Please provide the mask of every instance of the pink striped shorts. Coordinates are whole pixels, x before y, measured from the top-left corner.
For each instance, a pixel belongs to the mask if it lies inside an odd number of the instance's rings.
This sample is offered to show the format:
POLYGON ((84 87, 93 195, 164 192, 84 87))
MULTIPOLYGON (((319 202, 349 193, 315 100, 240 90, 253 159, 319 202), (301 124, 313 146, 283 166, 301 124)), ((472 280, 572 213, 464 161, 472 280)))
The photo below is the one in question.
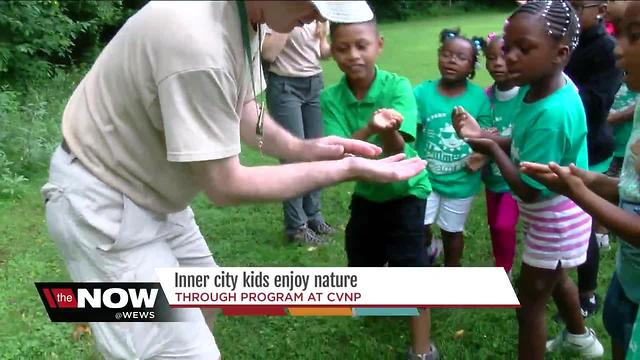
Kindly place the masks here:
POLYGON ((523 258, 523 262, 534 267, 547 269, 566 268, 573 268, 585 262, 592 224, 591 216, 585 212, 570 199, 563 196, 556 196, 550 199, 541 202, 529 204, 518 201, 521 216, 523 223, 525 247, 523 258))

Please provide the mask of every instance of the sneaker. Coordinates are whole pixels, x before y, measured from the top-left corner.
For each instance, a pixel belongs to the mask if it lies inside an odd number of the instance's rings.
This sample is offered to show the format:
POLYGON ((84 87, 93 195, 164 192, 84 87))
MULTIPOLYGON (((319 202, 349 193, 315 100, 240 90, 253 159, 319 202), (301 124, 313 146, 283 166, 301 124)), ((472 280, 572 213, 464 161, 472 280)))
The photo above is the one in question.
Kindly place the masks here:
POLYGON ((595 294, 589 298, 580 298, 581 311, 584 318, 586 318, 597 313, 600 303, 599 305, 599 300, 598 296, 595 294))
POLYGON ((305 226, 291 232, 288 232, 287 236, 289 241, 300 244, 317 246, 326 243, 327 241, 319 236, 311 229, 305 226))
POLYGON ((547 341, 546 346, 546 352, 554 352, 559 351, 578 355, 586 359, 593 359, 602 357, 604 353, 604 348, 597 338, 595 332, 591 329, 587 329, 587 334, 577 335, 568 333, 565 328, 555 339, 547 341))
POLYGON ((406 356, 406 360, 437 360, 440 358, 439 355, 437 348, 432 344, 431 343, 429 353, 424 353, 418 354, 414 353, 411 346, 407 351, 406 356))
POLYGON ((609 251, 611 248, 609 236, 609 234, 604 234, 596 233, 595 235, 599 248, 604 251, 609 251))
POLYGON ((336 230, 331 226, 323 220, 319 221, 309 221, 307 225, 310 229, 314 231, 317 235, 331 235, 336 233, 336 230))

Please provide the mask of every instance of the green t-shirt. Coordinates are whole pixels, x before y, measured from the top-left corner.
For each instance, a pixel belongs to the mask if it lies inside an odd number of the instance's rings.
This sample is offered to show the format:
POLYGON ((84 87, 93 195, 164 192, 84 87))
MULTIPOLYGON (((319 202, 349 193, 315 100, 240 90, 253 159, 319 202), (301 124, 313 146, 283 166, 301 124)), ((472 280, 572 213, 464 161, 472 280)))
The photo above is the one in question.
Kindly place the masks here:
MULTIPOLYGON (((615 142, 614 153, 614 157, 624 157, 626 147, 633 125, 633 121, 628 121, 623 123, 613 125, 613 133, 615 142)), ((617 93, 610 112, 613 113, 621 111, 636 103, 638 99, 638 94, 628 89, 628 87, 623 83, 617 93)))
MULTIPOLYGON (((350 89, 344 76, 338 83, 322 91, 320 98, 321 107, 325 130, 328 135, 334 135, 347 138, 351 138, 354 133, 366 126, 375 111, 382 108, 394 109, 402 114, 403 120, 399 130, 405 139, 405 146, 404 151, 407 158, 418 156, 413 144, 416 134, 417 109, 410 82, 406 78, 380 69, 376 66, 376 75, 366 96, 360 101, 355 97, 350 89)), ((354 193, 371 201, 383 202, 412 195, 425 200, 431 192, 431 187, 426 170, 414 177, 405 181, 384 184, 360 181, 356 183, 354 193)), ((383 146, 379 136, 375 135, 367 140, 375 145, 383 146)))
POLYGON ((437 87, 440 80, 434 80, 421 83, 413 90, 418 106, 418 132, 416 147, 420 156, 427 161, 427 166, 433 190, 444 197, 461 199, 473 196, 478 192, 481 184, 481 172, 468 172, 465 160, 472 152, 471 148, 457 136, 453 127, 451 116, 452 111, 455 106, 462 106, 484 127, 491 125, 490 105, 487 97, 483 89, 468 81, 466 91, 461 95, 454 97, 446 97, 440 94, 437 87))
MULTIPOLYGON (((630 207, 640 209, 640 174, 636 170, 636 162, 640 157, 638 154, 634 154, 631 149, 636 142, 640 142, 640 105, 635 111, 632 131, 627 145, 619 182, 619 193, 621 202, 628 202, 637 204, 630 207)), ((636 303, 640 303, 640 249, 633 246, 624 241, 620 241, 616 262, 616 271, 621 284, 627 296, 636 303)))
MULTIPOLYGON (((552 161, 565 166, 574 163, 578 168, 588 169, 587 132, 587 127, 585 111, 577 90, 572 82, 568 81, 565 85, 550 95, 533 103, 522 102, 515 116, 512 132, 511 158, 517 167, 521 161, 535 162, 545 164, 552 161)), ((526 175, 520 174, 521 179, 530 186, 540 191, 541 198, 548 198, 556 195, 549 190, 543 185, 526 175)), ((521 88, 522 96, 526 95, 528 88, 521 88)))
MULTIPOLYGON (((517 91, 516 95, 507 100, 502 101, 496 97, 496 90, 494 86, 489 89, 493 122, 490 126, 496 128, 502 137, 511 137, 512 133, 512 125, 514 116, 522 102, 523 97, 526 92, 520 91, 516 88, 512 90, 517 91)), ((509 192, 510 188, 502 175, 498 166, 494 161, 490 161, 488 165, 483 179, 488 190, 495 193, 500 193, 509 192)))

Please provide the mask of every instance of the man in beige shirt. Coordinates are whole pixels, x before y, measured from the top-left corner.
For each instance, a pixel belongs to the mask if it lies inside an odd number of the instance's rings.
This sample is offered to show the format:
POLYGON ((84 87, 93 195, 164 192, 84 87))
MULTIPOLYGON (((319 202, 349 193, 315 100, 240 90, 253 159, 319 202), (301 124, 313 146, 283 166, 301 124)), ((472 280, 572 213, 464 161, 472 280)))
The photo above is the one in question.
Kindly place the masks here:
MULTIPOLYGON (((263 126, 255 95, 262 89, 257 68, 247 58, 257 59, 258 37, 254 29, 265 23, 276 31, 284 33, 304 24, 327 19, 342 22, 366 21, 373 16, 365 2, 259 1, 215 2, 151 2, 130 18, 105 48, 75 90, 65 109, 62 122, 64 141, 52 157, 48 182, 42 189, 49 235, 57 244, 73 281, 120 282, 157 281, 156 268, 182 266, 217 266, 195 222, 189 203, 202 190, 214 204, 223 205, 288 199, 317 188, 348 180, 394 181, 409 178, 425 168, 423 162, 395 157, 378 160, 344 156, 348 153, 373 157, 380 155, 380 149, 360 142, 332 137, 300 141, 265 116, 263 126), (298 162, 288 165, 245 167, 239 163, 240 140, 256 148, 263 139, 265 154, 298 162)), ((201 312, 196 309, 179 309, 180 315, 190 322, 159 323, 90 323, 99 350, 107 359, 141 359, 154 358, 217 359, 220 353, 201 312)))
MULTIPOLYGON (((267 80, 266 98, 269 112, 274 120, 293 135, 302 139, 312 139, 324 136, 323 122, 320 107, 320 92, 324 86, 320 60, 330 57, 330 46, 328 42, 328 24, 316 21, 294 29, 288 33, 278 33, 267 27, 263 48, 263 61, 268 63, 266 74, 267 80)), ((285 200, 283 206, 285 231, 289 241, 314 245, 323 244, 327 239, 322 235, 329 235, 335 232, 333 228, 325 222, 320 210, 321 191, 317 189, 301 196, 285 200)))

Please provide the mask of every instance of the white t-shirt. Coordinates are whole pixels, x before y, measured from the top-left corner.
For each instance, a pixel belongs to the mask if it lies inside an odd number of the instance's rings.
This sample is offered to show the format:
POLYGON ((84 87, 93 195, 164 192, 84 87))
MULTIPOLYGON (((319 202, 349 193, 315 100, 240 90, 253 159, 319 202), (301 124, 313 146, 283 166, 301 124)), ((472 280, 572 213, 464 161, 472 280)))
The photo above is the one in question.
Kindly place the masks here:
MULTIPOLYGON (((139 205, 164 214, 185 209, 199 191, 189 171, 188 162, 223 159, 240 153, 240 136, 239 125, 243 103, 254 98, 244 49, 238 8, 234 1, 214 2, 182 2, 151 2, 131 17, 101 53, 94 64, 75 90, 64 111, 62 129, 71 150, 91 173, 104 182, 125 194, 139 205)), ((257 59, 258 37, 254 30, 249 29, 253 60, 257 59)), ((259 61, 253 61, 254 78, 259 81, 259 61)), ((256 84, 258 94, 264 89, 264 84, 256 84)))

